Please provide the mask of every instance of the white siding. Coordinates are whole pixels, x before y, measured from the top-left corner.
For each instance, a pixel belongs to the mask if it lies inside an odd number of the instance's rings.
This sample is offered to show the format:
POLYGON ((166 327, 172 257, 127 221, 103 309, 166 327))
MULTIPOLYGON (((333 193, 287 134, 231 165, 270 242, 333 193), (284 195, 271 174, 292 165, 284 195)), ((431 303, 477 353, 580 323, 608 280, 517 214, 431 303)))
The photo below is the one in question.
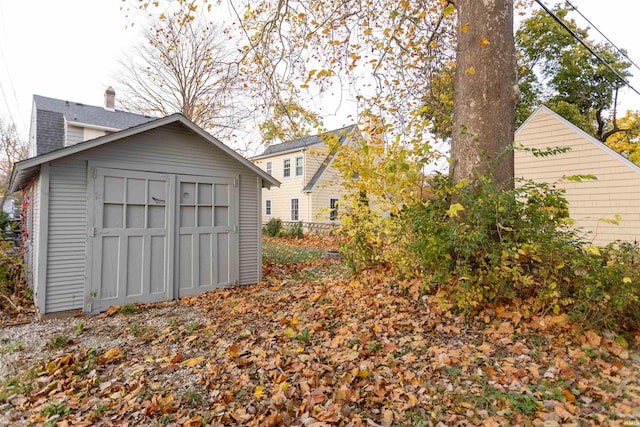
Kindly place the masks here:
MULTIPOLYGON (((317 215, 319 210, 315 205, 315 195, 310 193, 302 193, 304 188, 323 164, 327 157, 327 147, 323 144, 318 144, 307 149, 281 154, 274 154, 273 156, 255 161, 255 165, 266 171, 266 162, 272 162, 272 175, 281 182, 281 186, 263 190, 261 211, 263 224, 272 218, 279 218, 284 221, 289 221, 291 217, 291 198, 299 198, 299 220, 305 222, 315 222, 322 221, 317 215), (303 176, 295 176, 295 158, 303 155, 303 176), (283 159, 291 159, 291 173, 290 177, 284 177, 283 168, 283 159), (265 203, 267 199, 271 200, 272 208, 272 214, 268 217, 265 212, 265 203)), ((324 205, 328 207, 328 198, 324 205)), ((335 192, 340 193, 339 188, 335 192)))
POLYGON ((342 201, 345 197, 345 189, 341 182, 342 178, 339 172, 330 165, 325 171, 321 179, 316 185, 312 194, 312 213, 313 221, 318 222, 330 222, 329 215, 329 206, 330 198, 337 198, 342 201))
POLYGON ((516 143, 543 150, 552 147, 571 147, 571 152, 545 157, 534 157, 529 152, 516 151, 515 160, 515 175, 536 181, 554 183, 559 188, 565 189, 571 216, 576 221, 576 226, 590 232, 589 238, 596 244, 605 244, 615 240, 636 241, 640 239, 640 169, 544 107, 537 111, 516 133, 516 143), (578 174, 591 174, 597 177, 596 181, 573 182, 562 182, 562 177, 578 174), (619 225, 611 224, 600 219, 612 220, 617 214, 623 217, 619 225))
POLYGON ((87 161, 106 162, 125 168, 134 167, 138 170, 156 171, 166 167, 192 175, 194 168, 205 169, 213 176, 239 175, 240 210, 239 241, 239 284, 256 283, 260 277, 260 248, 259 244, 260 228, 260 208, 259 204, 260 179, 243 165, 229 158, 225 153, 179 125, 175 124, 117 141, 52 162, 50 170, 51 181, 49 237, 49 258, 47 284, 47 312, 63 310, 82 307, 84 298, 85 262, 87 195, 87 161))
POLYGON ((295 176, 295 157, 302 155, 307 156, 307 152, 298 151, 274 156, 267 159, 258 160, 254 162, 261 169, 266 170, 266 161, 272 161, 272 176, 281 182, 281 186, 263 190, 262 197, 263 202, 260 208, 262 215, 262 221, 266 222, 271 218, 279 218, 284 221, 290 221, 291 198, 296 197, 300 199, 300 214, 299 219, 302 221, 309 221, 306 197, 302 192, 306 182, 305 177, 309 172, 308 162, 305 161, 303 176, 295 176), (284 177, 283 169, 284 159, 290 159, 291 163, 291 175, 288 177, 284 177), (266 217, 264 201, 269 198, 272 202, 272 215, 266 217))
POLYGON ((66 124, 66 135, 65 146, 71 146, 84 141, 84 128, 82 127, 70 125, 66 124))

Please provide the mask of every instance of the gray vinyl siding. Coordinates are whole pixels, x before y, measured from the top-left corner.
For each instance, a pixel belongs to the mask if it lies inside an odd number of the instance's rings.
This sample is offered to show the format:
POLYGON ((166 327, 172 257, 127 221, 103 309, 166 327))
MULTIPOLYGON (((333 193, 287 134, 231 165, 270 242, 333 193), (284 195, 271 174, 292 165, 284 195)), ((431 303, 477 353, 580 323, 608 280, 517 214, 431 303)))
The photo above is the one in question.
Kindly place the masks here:
POLYGON ((74 145, 78 143, 83 142, 84 138, 84 128, 82 127, 67 125, 65 146, 69 146, 74 145))
POLYGON ((33 186, 30 191, 30 205, 28 209, 27 227, 28 233, 28 251, 26 259, 28 271, 28 278, 30 287, 36 292, 35 285, 37 282, 37 267, 39 243, 38 234, 36 231, 39 227, 40 187, 40 180, 39 178, 34 181, 33 186))
POLYGON ((260 181, 254 174, 246 174, 241 176, 240 189, 240 231, 239 254, 240 261, 239 266, 239 283, 240 285, 257 283, 260 279, 261 257, 260 245, 261 235, 261 201, 259 196, 261 191, 260 181))
POLYGON ((86 213, 87 194, 86 189, 86 161, 79 159, 63 159, 51 164, 49 171, 49 207, 47 277, 46 311, 51 312, 75 309, 82 309, 83 303, 85 276, 86 213))
POLYGON ((240 284, 256 283, 260 276, 260 230, 259 181, 254 173, 222 151, 178 124, 174 124, 116 141, 51 162, 50 173, 49 225, 46 312, 83 308, 86 268, 85 262, 87 237, 87 166, 89 161, 124 168, 135 166, 136 170, 158 171, 165 166, 185 174, 193 174, 194 169, 207 170, 211 176, 239 176, 239 250, 240 256, 238 268, 240 284))
POLYGON ((239 246, 240 258, 238 267, 240 284, 253 284, 259 280, 260 252, 257 240, 260 236, 261 211, 256 198, 256 174, 237 161, 231 159, 225 153, 178 124, 174 124, 102 146, 81 155, 88 160, 115 162, 138 163, 140 170, 144 170, 144 164, 158 166, 169 165, 174 168, 184 168, 183 173, 189 174, 193 168, 210 170, 212 176, 240 175, 239 184, 240 199, 239 204, 239 246))

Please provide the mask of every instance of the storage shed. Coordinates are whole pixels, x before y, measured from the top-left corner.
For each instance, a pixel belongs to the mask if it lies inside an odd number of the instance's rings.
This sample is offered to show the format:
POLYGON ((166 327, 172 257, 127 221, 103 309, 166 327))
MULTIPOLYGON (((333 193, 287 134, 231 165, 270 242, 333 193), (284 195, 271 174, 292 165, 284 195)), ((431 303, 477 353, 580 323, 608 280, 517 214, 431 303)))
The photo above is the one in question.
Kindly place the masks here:
POLYGON ((569 212, 577 227, 586 233, 586 238, 598 245, 605 245, 615 241, 640 242, 640 167, 563 118, 545 106, 541 106, 520 126, 515 135, 515 142, 531 149, 544 150, 557 147, 570 149, 568 152, 542 157, 534 157, 531 151, 515 150, 515 175, 530 180, 552 184, 565 191, 565 196, 569 204, 569 212), (597 179, 577 182, 563 178, 574 175, 594 175, 597 179))
POLYGON ((11 191, 24 190, 27 205, 26 228, 26 257, 29 284, 33 287, 35 303, 40 314, 82 309, 86 313, 97 313, 115 305, 164 301, 200 293, 232 284, 252 284, 261 280, 261 189, 281 185, 278 181, 180 114, 176 114, 31 158, 16 164, 11 179, 11 191))

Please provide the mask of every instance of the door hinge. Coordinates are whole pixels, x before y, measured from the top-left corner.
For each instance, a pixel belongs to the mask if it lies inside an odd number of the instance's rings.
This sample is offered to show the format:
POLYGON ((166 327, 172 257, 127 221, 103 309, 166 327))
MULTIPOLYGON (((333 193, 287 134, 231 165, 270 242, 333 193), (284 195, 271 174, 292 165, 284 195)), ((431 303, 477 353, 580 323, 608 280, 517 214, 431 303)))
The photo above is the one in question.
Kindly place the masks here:
POLYGON ((90 227, 89 230, 89 237, 95 237, 95 227, 90 227))
POLYGON ((87 303, 86 306, 86 312, 91 312, 92 308, 92 304, 91 303, 87 303))
POLYGON ((239 228, 236 224, 233 228, 233 232, 236 233, 237 233, 239 228))
POLYGON ((238 179, 236 179, 238 178, 234 179, 234 187, 238 187, 238 179))
POLYGON ((97 170, 96 168, 92 168, 91 171, 91 177, 95 179, 97 176, 97 170))

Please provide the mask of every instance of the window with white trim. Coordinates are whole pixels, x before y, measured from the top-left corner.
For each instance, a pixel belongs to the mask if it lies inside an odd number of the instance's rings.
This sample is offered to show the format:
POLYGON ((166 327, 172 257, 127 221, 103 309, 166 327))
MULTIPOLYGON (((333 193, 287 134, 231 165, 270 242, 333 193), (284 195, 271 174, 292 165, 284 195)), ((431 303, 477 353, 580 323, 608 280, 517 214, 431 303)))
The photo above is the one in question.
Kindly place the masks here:
POLYGON ((272 211, 272 201, 268 199, 265 202, 265 214, 269 216, 271 215, 272 211))
POLYGON ((267 162, 266 163, 266 172, 270 175, 272 175, 272 163, 273 162, 269 161, 267 162))
POLYGON ((303 156, 299 156, 295 157, 295 176, 302 176, 303 174, 303 156))
POLYGON ((290 177, 291 175, 291 160, 287 158, 283 160, 283 177, 290 177))
POLYGON ((291 207, 290 220, 293 221, 298 221, 299 219, 299 199, 297 198, 292 198, 291 201, 291 207))
POLYGON ((330 198, 329 209, 329 217, 330 221, 334 221, 338 219, 338 213, 339 199, 337 198, 330 198))

